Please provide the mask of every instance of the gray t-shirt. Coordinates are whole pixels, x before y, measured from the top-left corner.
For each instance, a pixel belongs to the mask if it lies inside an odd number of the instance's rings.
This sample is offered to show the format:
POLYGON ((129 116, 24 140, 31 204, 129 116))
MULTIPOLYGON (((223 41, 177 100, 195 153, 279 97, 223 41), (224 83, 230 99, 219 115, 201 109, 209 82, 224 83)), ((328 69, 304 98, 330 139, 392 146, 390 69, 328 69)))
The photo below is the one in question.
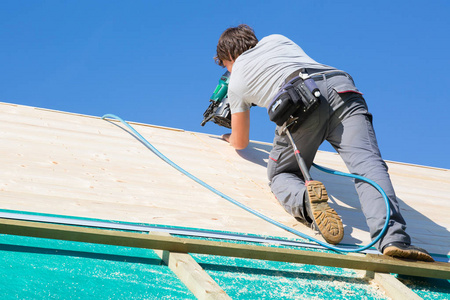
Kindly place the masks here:
POLYGON ((334 70, 334 68, 319 63, 310 58, 299 46, 289 39, 281 35, 275 34, 266 37, 260 40, 254 48, 246 51, 237 58, 233 66, 228 89, 228 96, 230 104, 231 113, 235 113, 247 111, 254 104, 261 107, 267 107, 284 83, 287 77, 296 71, 302 68, 307 68, 321 71, 334 70))

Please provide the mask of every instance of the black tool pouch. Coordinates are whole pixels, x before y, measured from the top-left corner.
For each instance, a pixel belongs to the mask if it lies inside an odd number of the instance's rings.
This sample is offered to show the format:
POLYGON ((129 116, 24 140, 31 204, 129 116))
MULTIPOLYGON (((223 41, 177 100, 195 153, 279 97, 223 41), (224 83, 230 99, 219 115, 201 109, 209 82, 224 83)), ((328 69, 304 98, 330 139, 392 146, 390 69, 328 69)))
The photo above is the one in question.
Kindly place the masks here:
MULTIPOLYGON (((277 95, 273 99, 268 108, 269 119, 274 122, 279 126, 281 126, 291 117, 298 118, 296 123, 299 124, 307 118, 320 103, 320 91, 317 98, 305 83, 303 79, 299 77, 295 77, 282 87, 277 95)), ((312 80, 311 78, 306 80, 312 80)), ((316 91, 317 94, 318 89, 316 91)))

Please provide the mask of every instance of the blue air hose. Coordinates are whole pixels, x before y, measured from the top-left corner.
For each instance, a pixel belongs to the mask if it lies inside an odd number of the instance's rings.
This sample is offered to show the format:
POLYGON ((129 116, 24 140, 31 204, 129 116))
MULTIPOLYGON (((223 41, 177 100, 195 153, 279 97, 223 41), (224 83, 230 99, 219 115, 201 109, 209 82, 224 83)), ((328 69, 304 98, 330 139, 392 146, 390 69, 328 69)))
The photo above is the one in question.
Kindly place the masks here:
POLYGON ((139 140, 149 149, 160 158, 180 172, 187 176, 191 179, 218 195, 241 208, 276 226, 296 235, 314 242, 329 249, 340 252, 357 252, 365 250, 374 245, 385 233, 387 229, 390 217, 390 208, 387 196, 380 186, 373 181, 364 177, 332 170, 313 164, 318 169, 324 172, 336 175, 349 177, 365 181, 375 187, 382 195, 385 201, 387 214, 385 223, 382 230, 372 242, 365 246, 359 247, 352 249, 337 247, 321 241, 300 232, 270 218, 250 208, 219 191, 183 169, 160 152, 130 125, 118 116, 111 114, 105 114, 101 119, 115 119, 119 121, 129 129, 135 136, 139 140))

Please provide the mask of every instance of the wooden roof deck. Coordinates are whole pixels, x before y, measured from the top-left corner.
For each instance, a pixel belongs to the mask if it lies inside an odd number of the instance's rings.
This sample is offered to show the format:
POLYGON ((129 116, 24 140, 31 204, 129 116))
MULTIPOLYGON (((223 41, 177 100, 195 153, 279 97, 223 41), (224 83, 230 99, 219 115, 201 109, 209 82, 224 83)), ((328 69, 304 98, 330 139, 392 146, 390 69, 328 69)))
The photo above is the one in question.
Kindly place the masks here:
MULTIPOLYGON (((250 214, 196 183, 161 160, 123 129, 119 128, 119 123, 106 121, 99 118, 4 103, 0 103, 0 161, 3 169, 0 175, 0 208, 14 210, 122 221, 169 225, 287 237, 295 236, 250 214)), ((267 183, 265 166, 271 145, 252 141, 247 149, 237 152, 216 136, 142 124, 132 124, 135 129, 160 151, 178 165, 223 193, 269 217, 319 239, 311 230, 299 223, 283 210, 271 193, 267 183)), ((450 170, 388 162, 391 177, 401 204, 401 209, 414 244, 425 248, 433 254, 450 255, 450 220, 448 216, 450 209, 450 170)), ((313 170, 311 175, 324 183, 331 197, 330 203, 342 218, 345 226, 345 236, 342 243, 363 245, 369 243, 368 231, 352 181, 313 170)), ((346 168, 337 153, 319 152, 315 160, 317 164, 345 172, 346 168)))

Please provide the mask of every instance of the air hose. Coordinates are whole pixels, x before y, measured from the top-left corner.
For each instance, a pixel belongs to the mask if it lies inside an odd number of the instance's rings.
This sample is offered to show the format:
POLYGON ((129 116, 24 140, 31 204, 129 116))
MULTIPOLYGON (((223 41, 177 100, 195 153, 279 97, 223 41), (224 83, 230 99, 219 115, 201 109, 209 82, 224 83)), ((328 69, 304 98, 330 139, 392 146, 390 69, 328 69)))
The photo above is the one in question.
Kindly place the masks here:
POLYGON ((206 183, 185 170, 176 164, 159 151, 151 144, 138 132, 134 128, 121 118, 112 114, 105 114, 101 119, 114 119, 119 121, 131 131, 135 137, 157 156, 180 172, 204 187, 228 201, 234 204, 252 214, 274 225, 298 236, 316 243, 331 250, 342 252, 357 252, 365 250, 373 246, 385 233, 387 229, 390 217, 390 207, 388 198, 386 194, 378 184, 371 180, 357 175, 345 173, 329 169, 313 164, 314 167, 321 171, 332 174, 362 180, 370 184, 380 192, 385 201, 387 214, 385 223, 383 228, 376 238, 370 243, 365 246, 350 249, 346 248, 337 247, 309 236, 287 226, 270 218, 235 200, 214 188, 206 183))

